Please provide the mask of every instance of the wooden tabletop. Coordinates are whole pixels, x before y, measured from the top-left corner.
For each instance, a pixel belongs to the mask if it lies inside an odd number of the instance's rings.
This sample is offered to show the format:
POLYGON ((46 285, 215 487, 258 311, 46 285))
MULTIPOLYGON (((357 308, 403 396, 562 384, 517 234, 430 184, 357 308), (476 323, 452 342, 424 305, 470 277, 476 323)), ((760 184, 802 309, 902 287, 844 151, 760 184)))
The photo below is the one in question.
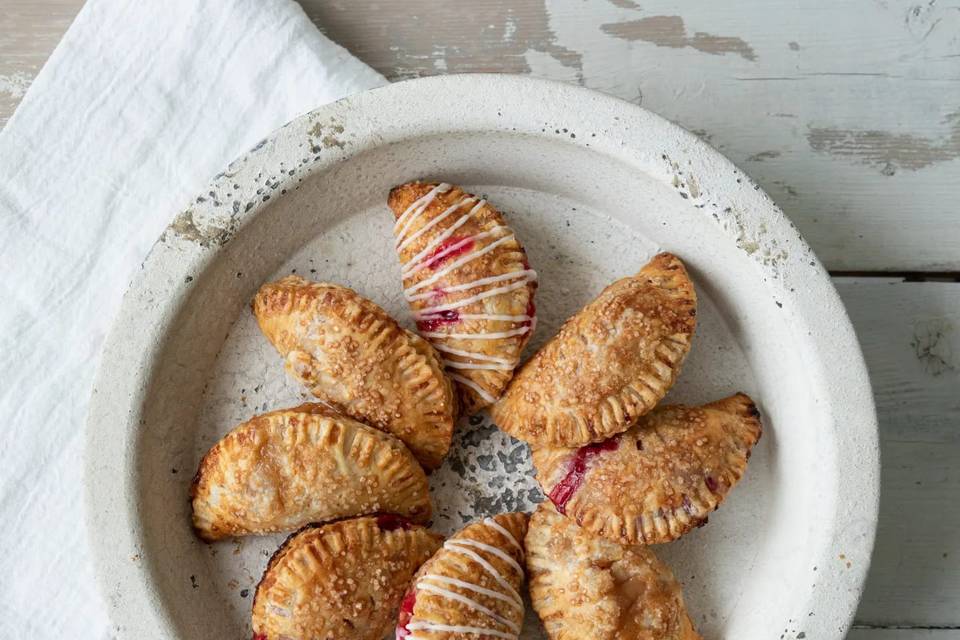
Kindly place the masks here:
MULTIPOLYGON (((848 0, 701 2, 676 3, 659 0, 497 0, 450 1, 302 0, 303 7, 322 31, 391 79, 476 71, 526 73, 580 84, 642 104, 698 134, 753 176, 791 217, 832 273, 857 330, 872 377, 880 420, 883 462, 881 511, 877 547, 852 639, 960 640, 960 0, 848 0)), ((81 6, 83 0, 0 0, 0 127, 4 123, 81 6)))

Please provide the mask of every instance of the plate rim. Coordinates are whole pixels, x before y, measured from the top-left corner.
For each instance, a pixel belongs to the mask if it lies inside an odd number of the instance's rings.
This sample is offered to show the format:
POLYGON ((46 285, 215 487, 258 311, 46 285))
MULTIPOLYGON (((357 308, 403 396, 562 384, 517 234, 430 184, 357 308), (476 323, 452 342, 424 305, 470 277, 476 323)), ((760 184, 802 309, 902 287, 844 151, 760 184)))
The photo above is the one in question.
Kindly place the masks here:
MULTIPOLYGON (((791 294, 799 316, 813 331, 815 351, 821 362, 843 362, 843 367, 825 369, 841 379, 831 386, 828 404, 837 426, 840 463, 844 453, 858 455, 857 475, 845 476, 838 495, 833 543, 843 542, 857 560, 847 569, 822 567, 817 579, 828 616, 818 615, 823 633, 841 639, 850 627, 865 584, 879 519, 880 469, 878 424, 867 367, 849 317, 829 276, 794 226, 761 188, 716 149, 682 127, 632 103, 579 86, 525 76, 498 74, 455 74, 402 81, 360 93, 301 115, 273 132, 232 163, 193 199, 158 239, 130 284, 103 348, 87 414, 84 459, 85 525, 100 590, 118 637, 143 638, 166 637, 176 628, 152 583, 149 563, 127 560, 141 553, 136 525, 136 482, 128 472, 136 451, 139 409, 148 390, 154 353, 160 351, 167 326, 190 293, 188 283, 169 277, 172 263, 176 273, 202 273, 233 234, 272 204, 237 176, 252 176, 252 169, 266 165, 288 142, 301 141, 319 126, 327 135, 310 150, 316 156, 302 171, 282 178, 275 189, 293 185, 295 180, 327 169, 384 141, 385 119, 398 117, 390 106, 427 94, 437 102, 457 100, 473 91, 495 101, 505 96, 546 118, 564 115, 580 120, 587 109, 620 114, 624 121, 655 129, 664 139, 665 178, 675 159, 737 176, 737 195, 752 206, 743 212, 747 224, 766 224, 793 256, 803 256, 804 286, 791 294), (247 189, 248 204, 238 211, 202 197, 228 181, 247 189)), ((509 132, 510 119, 497 119, 478 109, 462 129, 446 129, 447 133, 495 130, 509 132)), ((426 135, 445 121, 407 114, 409 135, 426 135)), ((781 264, 759 264, 775 277, 785 277, 799 268, 792 257, 781 264)), ((675 185, 686 199, 694 195, 688 185, 675 185)), ((710 174, 697 189, 705 193, 714 177, 710 174)), ((620 148, 632 134, 623 129, 620 148)), ((571 138, 568 143, 590 146, 588 142, 571 138)))

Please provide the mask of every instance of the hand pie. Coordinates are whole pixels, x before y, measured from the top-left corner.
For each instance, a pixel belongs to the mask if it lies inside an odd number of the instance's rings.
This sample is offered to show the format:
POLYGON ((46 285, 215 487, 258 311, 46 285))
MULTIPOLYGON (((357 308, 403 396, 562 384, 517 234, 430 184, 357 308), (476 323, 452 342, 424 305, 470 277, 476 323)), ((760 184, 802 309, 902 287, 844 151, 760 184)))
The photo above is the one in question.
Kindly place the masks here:
POLYGON ((465 413, 471 414, 493 403, 502 393, 535 326, 534 294, 538 275, 529 266, 524 249, 497 210, 486 201, 448 184, 429 184, 414 182, 395 187, 389 194, 388 203, 397 218, 395 226, 396 246, 402 269, 404 293, 416 318, 419 331, 440 352, 448 372, 457 384, 465 413))
POLYGON ((603 442, 574 449, 546 448, 533 451, 533 461, 540 484, 557 509, 591 532, 625 544, 652 544, 668 542, 705 523, 709 512, 715 510, 744 473, 751 450, 761 435, 759 412, 751 399, 742 393, 699 407, 669 406, 658 409, 645 416, 631 429, 603 442))
POLYGON ((520 591, 522 586, 524 554, 522 542, 527 526, 527 515, 520 513, 507 513, 470 524, 445 542, 442 548, 420 569, 402 601, 396 632, 397 640, 409 639, 452 640, 468 637, 518 639, 524 615, 524 606, 520 591))
POLYGON ((559 515, 550 503, 542 503, 531 519, 525 542, 532 604, 542 621, 550 640, 700 640, 686 611, 680 586, 667 566, 646 546, 626 546, 592 535, 569 519, 559 515))
POLYGON ((306 404, 295 408, 277 411, 259 416, 237 427, 210 449, 201 462, 192 486, 193 522, 200 536, 208 541, 234 536, 295 530, 307 524, 372 513, 395 513, 423 523, 429 519, 431 511, 427 477, 408 449, 395 437, 339 415, 331 409, 318 404, 306 404))
POLYGON ((285 359, 287 370, 310 389, 313 394, 346 415, 394 435, 402 440, 425 467, 432 469, 439 466, 450 445, 456 410, 452 386, 445 376, 437 355, 427 342, 400 327, 383 309, 349 289, 332 284, 311 282, 296 276, 289 276, 277 282, 263 285, 254 300, 253 309, 261 329, 285 359))
POLYGON ((403 595, 417 569, 441 545, 442 537, 395 516, 357 518, 305 529, 291 536, 272 557, 258 586, 253 604, 252 621, 254 640, 313 640, 321 638, 363 640, 381 640, 390 630, 403 595))
POLYGON ((672 385, 689 348, 695 326, 696 298, 694 288, 681 261, 672 254, 656 255, 636 276, 621 279, 607 287, 599 296, 566 322, 555 336, 520 369, 504 395, 492 410, 492 419, 506 432, 535 446, 572 447, 600 441, 623 431, 656 405, 672 385))

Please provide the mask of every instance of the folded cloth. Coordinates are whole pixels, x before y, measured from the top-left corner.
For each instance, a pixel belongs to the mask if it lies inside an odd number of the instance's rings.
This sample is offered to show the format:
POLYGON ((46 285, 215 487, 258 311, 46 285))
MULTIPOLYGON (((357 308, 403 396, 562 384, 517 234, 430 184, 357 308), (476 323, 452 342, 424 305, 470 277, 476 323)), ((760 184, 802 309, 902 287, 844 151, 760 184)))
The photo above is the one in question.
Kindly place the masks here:
POLYGON ((161 2, 88 1, 0 135, 0 345, 0 414, 6 422, 0 432, 0 638, 98 640, 113 637, 95 583, 82 512, 82 457, 85 414, 100 347, 133 272, 175 213, 219 170, 269 132, 303 112, 352 93, 386 83, 384 78, 322 35, 293 0, 165 0, 161 2))

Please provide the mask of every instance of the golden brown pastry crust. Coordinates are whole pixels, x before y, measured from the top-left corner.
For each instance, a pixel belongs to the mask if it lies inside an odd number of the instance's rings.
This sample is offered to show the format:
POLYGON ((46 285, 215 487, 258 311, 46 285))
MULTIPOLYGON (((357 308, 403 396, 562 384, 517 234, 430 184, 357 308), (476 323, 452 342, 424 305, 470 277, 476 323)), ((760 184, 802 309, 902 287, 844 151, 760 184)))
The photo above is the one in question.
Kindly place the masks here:
POLYGON ((743 477, 751 450, 760 437, 762 429, 759 412, 751 399, 743 393, 701 407, 665 406, 645 416, 631 429, 605 443, 605 450, 589 457, 579 481, 575 478, 578 449, 546 448, 533 451, 533 462, 541 485, 559 509, 589 531, 625 544, 652 544, 668 542, 705 523, 709 513, 717 508, 729 491, 743 477))
POLYGON ((394 513, 418 522, 427 522, 431 513, 428 481, 422 469, 408 449, 397 438, 337 414, 333 409, 319 404, 305 404, 295 408, 276 411, 258 416, 238 426, 211 448, 201 461, 191 489, 194 526, 201 538, 210 541, 232 536, 296 530, 307 524, 373 513, 394 513))
POLYGON ((667 566, 646 546, 625 546, 591 534, 557 512, 550 503, 542 503, 531 519, 525 542, 531 599, 550 640, 700 640, 687 613, 680 586, 667 566))
POLYGON ((381 308, 350 289, 332 284, 311 282, 297 276, 288 276, 277 282, 263 285, 254 300, 253 309, 261 329, 285 359, 288 372, 307 386, 314 395, 346 415, 397 436, 406 444, 425 468, 433 469, 439 466, 450 445, 456 409, 452 386, 444 374, 435 352, 424 340, 403 329, 381 308))
POLYGON ((626 429, 659 402, 673 384, 688 350, 695 327, 696 299, 694 288, 681 261, 675 256, 664 253, 656 256, 635 276, 621 279, 607 287, 599 296, 566 322, 557 334, 519 370, 503 396, 492 410, 492 418, 504 431, 535 446, 571 447, 601 441, 626 429))
POLYGON ((418 321, 418 329, 440 352, 449 373, 454 377, 465 413, 471 414, 489 405, 501 395, 535 326, 534 294, 537 286, 536 273, 530 269, 525 251, 496 208, 458 187, 444 184, 412 182, 396 187, 389 194, 388 203, 397 218, 395 229, 406 297, 418 321), (427 206, 420 211, 417 202, 427 206))
POLYGON ((476 637, 515 640, 522 626, 524 610, 522 595, 524 552, 522 547, 527 525, 527 515, 522 513, 506 513, 472 523, 451 537, 435 555, 421 567, 404 599, 397 628, 397 638, 428 638, 432 640, 458 640, 476 637))
POLYGON ((390 520, 382 528, 376 517, 363 517, 305 529, 293 534, 272 557, 258 586, 253 604, 252 621, 256 640, 312 640, 317 638, 369 640, 381 640, 392 626, 402 596, 416 570, 441 545, 442 537, 418 526, 398 525, 390 520))

